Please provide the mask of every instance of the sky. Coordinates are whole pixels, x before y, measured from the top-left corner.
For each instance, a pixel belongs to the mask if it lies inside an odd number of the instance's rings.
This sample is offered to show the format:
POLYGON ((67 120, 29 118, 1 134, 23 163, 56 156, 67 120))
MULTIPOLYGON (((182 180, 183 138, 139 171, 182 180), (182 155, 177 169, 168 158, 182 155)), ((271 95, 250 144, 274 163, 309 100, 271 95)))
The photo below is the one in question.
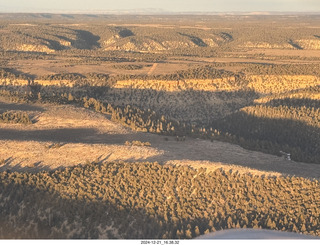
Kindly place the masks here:
POLYGON ((123 11, 127 10, 152 9, 156 9, 171 12, 232 12, 239 11, 243 12, 264 11, 311 12, 320 12, 320 0, 0 0, 0 12, 80 12, 111 11, 118 10, 123 11))

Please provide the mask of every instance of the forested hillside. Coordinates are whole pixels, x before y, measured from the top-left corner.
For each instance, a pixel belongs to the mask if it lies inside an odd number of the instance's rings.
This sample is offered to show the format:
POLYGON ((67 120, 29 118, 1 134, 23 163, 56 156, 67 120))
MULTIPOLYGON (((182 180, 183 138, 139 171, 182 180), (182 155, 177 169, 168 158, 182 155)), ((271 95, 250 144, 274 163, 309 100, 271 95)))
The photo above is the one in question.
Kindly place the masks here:
POLYGON ((208 172, 204 169, 195 170, 189 167, 163 166, 156 163, 110 163, 104 164, 92 163, 84 166, 78 166, 52 172, 30 173, 4 172, 0 174, 1 183, 0 194, 0 238, 128 238, 179 239, 192 238, 213 231, 230 228, 264 228, 276 230, 289 231, 320 236, 319 205, 319 181, 293 177, 269 177, 255 176, 220 170, 208 172))

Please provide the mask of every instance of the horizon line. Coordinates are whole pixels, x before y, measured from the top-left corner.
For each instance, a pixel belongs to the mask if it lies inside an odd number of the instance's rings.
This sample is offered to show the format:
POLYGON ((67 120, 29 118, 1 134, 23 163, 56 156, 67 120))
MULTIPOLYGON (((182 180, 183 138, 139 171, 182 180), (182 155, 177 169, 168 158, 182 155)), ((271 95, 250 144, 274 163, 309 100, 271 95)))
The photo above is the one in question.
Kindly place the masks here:
POLYGON ((197 15, 201 14, 208 15, 234 14, 257 15, 263 15, 282 14, 286 15, 287 14, 319 14, 320 16, 320 11, 170 11, 158 9, 130 9, 128 10, 99 10, 85 11, 81 10, 65 11, 54 10, 34 11, 1 11, 0 9, 0 14, 58 14, 56 15, 63 14, 72 14, 76 15, 87 14, 104 15, 111 14, 117 15, 121 14, 126 15, 163 15, 167 14, 171 15, 192 14, 197 15))

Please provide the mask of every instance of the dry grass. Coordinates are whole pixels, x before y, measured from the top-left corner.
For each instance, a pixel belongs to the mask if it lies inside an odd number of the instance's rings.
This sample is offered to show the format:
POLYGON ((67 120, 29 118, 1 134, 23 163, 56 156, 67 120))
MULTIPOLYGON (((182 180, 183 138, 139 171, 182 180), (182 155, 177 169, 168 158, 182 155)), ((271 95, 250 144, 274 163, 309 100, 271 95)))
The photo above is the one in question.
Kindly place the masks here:
POLYGON ((0 128, 22 129, 33 130, 60 129, 67 129, 90 128, 94 129, 100 133, 117 134, 125 134, 130 132, 127 129, 111 121, 106 119, 105 115, 99 114, 83 108, 77 108, 72 106, 66 105, 49 105, 35 104, 45 110, 41 113, 37 112, 29 112, 32 113, 37 114, 37 121, 35 124, 23 127, 19 125, 9 125, 5 126, 0 124, 0 128))
POLYGON ((0 154, 6 161, 6 163, 2 164, 2 168, 16 170, 29 170, 25 168, 32 168, 48 170, 63 167, 68 167, 89 162, 98 161, 98 162, 113 161, 143 161, 153 156, 161 154, 161 152, 155 149, 149 149, 148 147, 140 146, 133 146, 101 144, 85 144, 81 143, 77 144, 74 143, 66 144, 60 147, 49 147, 55 144, 50 142, 22 141, 24 142, 14 141, 6 141, 0 140, 0 154))

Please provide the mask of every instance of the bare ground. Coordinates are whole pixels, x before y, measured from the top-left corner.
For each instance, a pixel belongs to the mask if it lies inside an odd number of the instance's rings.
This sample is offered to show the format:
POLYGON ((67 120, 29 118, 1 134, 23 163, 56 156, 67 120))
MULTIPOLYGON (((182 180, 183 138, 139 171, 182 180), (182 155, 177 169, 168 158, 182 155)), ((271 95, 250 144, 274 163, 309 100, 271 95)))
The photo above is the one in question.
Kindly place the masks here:
POLYGON ((61 167, 71 166, 93 161, 101 162, 108 161, 124 161, 128 162, 147 161, 156 161, 162 164, 178 164, 190 165, 196 168, 205 167, 211 170, 218 168, 230 169, 242 172, 249 172, 253 174, 280 175, 293 175, 310 178, 320 178, 320 165, 294 162, 275 156, 247 150, 239 146, 217 141, 212 142, 204 140, 189 138, 182 142, 177 142, 174 137, 168 137, 133 131, 117 123, 113 122, 105 115, 69 105, 63 105, 57 106, 36 104, 32 105, 14 104, 0 101, 0 110, 11 109, 27 111, 35 117, 35 123, 31 125, 5 124, 0 124, 0 165, 0 171, 8 169, 20 171, 32 171, 51 170, 61 167), (127 146, 125 141, 134 141, 151 142, 151 146, 127 146))

